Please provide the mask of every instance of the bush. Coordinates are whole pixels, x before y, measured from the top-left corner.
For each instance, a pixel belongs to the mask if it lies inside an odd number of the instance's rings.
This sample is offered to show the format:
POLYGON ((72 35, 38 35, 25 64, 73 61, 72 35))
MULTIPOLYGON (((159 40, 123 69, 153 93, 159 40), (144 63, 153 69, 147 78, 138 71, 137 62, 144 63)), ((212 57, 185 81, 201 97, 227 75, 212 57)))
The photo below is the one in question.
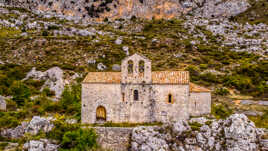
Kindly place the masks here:
POLYGON ((42 36, 48 36, 50 34, 46 31, 43 31, 42 34, 42 36))
POLYGON ((10 88, 13 96, 12 100, 14 100, 17 104, 19 106, 25 105, 24 104, 27 99, 28 101, 31 95, 30 89, 24 84, 22 82, 18 81, 14 81, 10 88))
POLYGON ((80 120, 81 112, 81 86, 79 84, 69 87, 65 87, 64 92, 63 90, 62 96, 59 103, 62 108, 64 113, 70 114, 75 116, 78 120, 80 120))
POLYGON ((224 96, 229 94, 229 93, 228 89, 224 88, 217 88, 215 92, 216 95, 219 95, 224 96))
POLYGON ((62 144, 62 148, 65 149, 69 149, 77 151, 83 151, 91 149, 97 148, 97 136, 94 130, 92 129, 81 129, 80 127, 80 129, 73 131, 66 132, 63 137, 62 144))
POLYGON ((204 126, 203 125, 197 122, 192 122, 194 123, 189 123, 190 126, 192 130, 197 131, 201 130, 200 129, 200 127, 204 126))
POLYGON ((231 76, 227 76, 225 79, 226 82, 224 84, 227 86, 231 86, 229 87, 233 86, 237 89, 241 91, 245 91, 253 87, 251 79, 249 77, 241 75, 229 75, 231 76))
POLYGON ((3 112, 0 112, 0 128, 9 128, 15 127, 20 124, 19 123, 19 122, 16 117, 9 115, 3 112))
POLYGON ((199 68, 193 65, 190 65, 186 68, 187 72, 188 70, 191 76, 191 78, 190 76, 191 80, 196 81, 200 80, 199 73, 200 72, 199 68))
POLYGON ((81 125, 75 124, 70 124, 66 123, 61 119, 57 119, 57 120, 53 122, 54 126, 55 126, 47 135, 48 138, 58 140, 61 142, 62 142, 64 134, 69 131, 73 131, 79 129, 79 126, 81 125))
POLYGON ((229 106, 225 105, 221 105, 223 104, 217 105, 213 104, 212 107, 212 114, 218 119, 224 119, 231 115, 232 114, 232 110, 227 107, 229 106))

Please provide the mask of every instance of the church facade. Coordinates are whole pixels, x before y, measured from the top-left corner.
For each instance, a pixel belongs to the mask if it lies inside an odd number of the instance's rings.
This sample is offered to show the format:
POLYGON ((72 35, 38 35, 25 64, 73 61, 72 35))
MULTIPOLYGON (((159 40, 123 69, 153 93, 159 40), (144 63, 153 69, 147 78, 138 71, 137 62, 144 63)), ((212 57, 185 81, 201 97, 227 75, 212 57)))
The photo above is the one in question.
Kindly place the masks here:
POLYGON ((176 121, 180 119, 187 119, 191 116, 197 116, 210 113, 211 109, 211 94, 209 90, 189 82, 189 71, 151 71, 151 61, 145 57, 138 54, 135 54, 124 59, 121 64, 121 72, 89 72, 82 83, 82 105, 81 109, 82 119, 82 123, 86 124, 90 124, 109 121, 115 123, 121 123, 125 122, 134 123, 140 123, 163 122, 176 121))

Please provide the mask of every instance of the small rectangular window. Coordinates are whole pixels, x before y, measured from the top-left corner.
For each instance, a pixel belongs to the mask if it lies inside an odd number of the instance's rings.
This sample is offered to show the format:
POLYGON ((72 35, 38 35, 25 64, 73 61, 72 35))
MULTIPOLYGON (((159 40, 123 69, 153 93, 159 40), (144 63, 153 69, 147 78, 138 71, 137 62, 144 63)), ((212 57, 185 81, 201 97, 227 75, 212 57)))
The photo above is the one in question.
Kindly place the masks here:
POLYGON ((122 93, 122 101, 125 102, 125 93, 122 93))
POLYGON ((134 90, 134 100, 137 101, 139 100, 139 97, 138 90, 134 90))
POLYGON ((170 93, 168 96, 168 103, 173 103, 173 97, 170 93))

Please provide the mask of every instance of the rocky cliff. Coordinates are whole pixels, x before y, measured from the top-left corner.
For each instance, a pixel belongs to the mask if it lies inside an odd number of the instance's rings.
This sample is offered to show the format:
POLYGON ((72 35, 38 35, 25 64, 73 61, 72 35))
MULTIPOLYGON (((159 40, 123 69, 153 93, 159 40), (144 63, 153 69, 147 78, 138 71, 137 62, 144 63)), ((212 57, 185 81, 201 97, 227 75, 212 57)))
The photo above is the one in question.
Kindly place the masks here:
POLYGON ((188 121, 179 121, 176 123, 166 125, 162 127, 138 127, 133 129, 131 141, 131 150, 134 151, 250 151, 267 150, 267 140, 262 139, 262 135, 264 134, 263 129, 259 129, 255 127, 254 123, 249 120, 245 115, 241 114, 233 114, 225 120, 209 120, 205 118, 195 118, 188 121))
POLYGON ((111 19, 122 18, 131 18, 132 16, 150 19, 153 18, 171 18, 176 17, 187 14, 191 14, 196 16, 207 17, 228 17, 237 15, 247 10, 251 5, 245 0, 76 0, 78 1, 72 0, 5 0, 5 5, 10 5, 18 7, 23 7, 32 10, 53 13, 60 15, 64 15, 69 16, 83 18, 94 18, 103 19, 107 18, 111 19))

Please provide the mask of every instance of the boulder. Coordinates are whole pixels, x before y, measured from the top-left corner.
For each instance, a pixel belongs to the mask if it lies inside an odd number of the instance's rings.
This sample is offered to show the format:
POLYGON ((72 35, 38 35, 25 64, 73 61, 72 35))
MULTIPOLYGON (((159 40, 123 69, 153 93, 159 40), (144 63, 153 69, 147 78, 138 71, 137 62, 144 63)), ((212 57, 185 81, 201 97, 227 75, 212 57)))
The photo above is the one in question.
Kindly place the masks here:
POLYGON ((10 138, 14 139, 22 137, 24 134, 25 128, 27 127, 28 123, 26 122, 21 122, 23 123, 15 128, 7 129, 1 131, 1 136, 8 138, 10 138))
POLYGON ((158 132, 155 128, 156 127, 138 127, 133 129, 132 135, 131 140, 132 138, 131 147, 132 145, 131 150, 134 151, 166 151, 168 150, 168 146, 167 142, 163 139, 164 136, 158 132))
POLYGON ((45 147, 44 149, 44 143, 40 141, 33 140, 29 141, 29 142, 24 144, 23 148, 28 151, 44 151, 45 147))
POLYGON ((258 150, 258 148, 256 144, 257 140, 256 128, 253 122, 248 119, 244 114, 233 114, 223 122, 224 135, 226 139, 226 143, 228 150, 229 151, 243 151, 245 150, 250 151, 254 151, 258 150))
POLYGON ((54 144, 49 140, 45 139, 42 139, 38 140, 30 140, 30 141, 25 143, 23 147, 24 150, 31 151, 57 151, 59 147, 59 145, 55 144, 54 144))
POLYGON ((33 135, 34 135, 38 134, 41 130, 45 132, 48 132, 52 130, 54 126, 50 121, 50 119, 37 116, 34 116, 28 125, 25 130, 25 132, 30 133, 33 135))
POLYGON ((179 120, 179 121, 175 123, 172 125, 172 129, 173 133, 177 134, 175 135, 180 135, 184 132, 191 130, 191 129, 187 121, 183 120, 179 120))
POLYGON ((45 88, 48 87, 50 90, 55 92, 55 94, 56 98, 60 98, 62 93, 64 89, 65 83, 64 84, 63 73, 63 69, 62 71, 59 67, 55 67, 51 68, 44 72, 38 71, 37 71, 35 67, 28 73, 27 72, 26 78, 22 79, 25 80, 32 78, 36 80, 46 80, 44 85, 42 86, 41 91, 45 88))
POLYGON ((18 143, 14 143, 8 142, 8 144, 4 149, 4 151, 17 151, 17 147, 20 145, 18 143))
MULTIPOLYGON (((254 123, 247 118, 244 114, 234 114, 224 120, 212 120, 212 123, 209 125, 204 124, 199 130, 192 131, 191 128, 186 120, 181 120, 175 123, 170 123, 165 125, 161 127, 137 127, 133 129, 131 140, 131 150, 133 151, 144 150, 148 151, 159 150, 163 150, 168 151, 172 150, 185 151, 256 151, 267 147, 266 140, 262 140, 262 135, 264 134, 264 130, 255 127, 254 123)), ((201 118, 193 118, 188 122, 197 122, 202 124, 209 119, 201 118)))
POLYGON ((123 46, 122 48, 126 55, 128 56, 129 54, 129 47, 127 46, 123 46))
POLYGON ((115 71, 120 71, 121 70, 121 66, 117 64, 115 64, 112 66, 112 70, 115 71))
POLYGON ((6 104, 5 97, 1 96, 0 97, 0 110, 6 110, 6 104))
POLYGON ((98 70, 102 71, 106 69, 107 67, 102 63, 98 63, 97 68, 98 70))
POLYGON ((115 44, 117 45, 121 45, 123 41, 121 37, 120 37, 116 39, 115 44))

